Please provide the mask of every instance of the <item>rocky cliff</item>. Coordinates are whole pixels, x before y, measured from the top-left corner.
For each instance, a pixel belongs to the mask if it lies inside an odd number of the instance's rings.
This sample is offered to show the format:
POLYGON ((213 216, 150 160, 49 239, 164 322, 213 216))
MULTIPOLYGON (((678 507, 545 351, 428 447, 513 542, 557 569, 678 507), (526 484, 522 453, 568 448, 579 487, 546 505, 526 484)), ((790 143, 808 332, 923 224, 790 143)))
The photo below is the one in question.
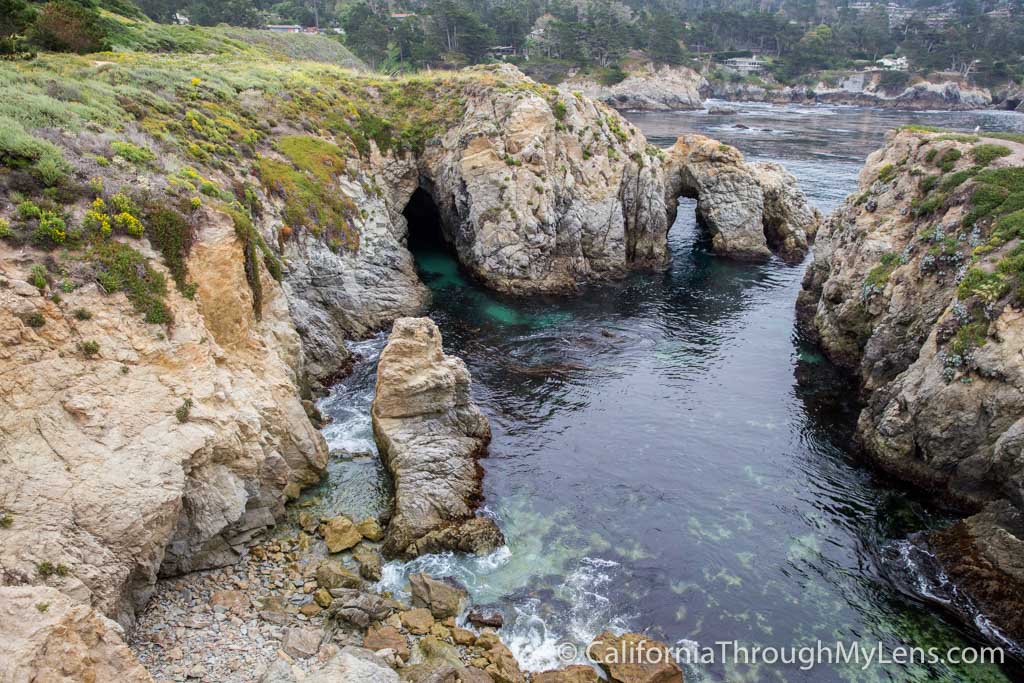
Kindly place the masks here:
POLYGON ((600 101, 616 109, 631 111, 679 111, 703 109, 704 99, 712 89, 704 77, 692 69, 668 65, 655 65, 649 62, 643 62, 629 67, 624 79, 612 85, 605 85, 584 75, 574 74, 559 87, 565 93, 577 92, 600 101))
POLYGON ((904 110, 969 110, 986 108, 992 104, 992 94, 985 88, 971 84, 959 78, 937 75, 926 79, 897 72, 855 72, 826 81, 821 80, 813 84, 786 86, 769 79, 758 83, 712 80, 709 87, 709 97, 734 101, 810 104, 854 105, 904 110), (896 79, 896 83, 888 83, 886 79, 896 79))
POLYGON ((819 213, 808 205, 793 176, 778 164, 765 162, 747 164, 738 149, 701 135, 682 135, 667 153, 665 162, 666 174, 665 197, 669 224, 674 223, 679 196, 697 199, 697 220, 711 236, 713 249, 720 254, 744 260, 766 259, 774 252, 791 261, 798 261, 805 256, 820 221, 819 213))
POLYGON ((871 155, 861 173, 859 190, 824 223, 798 305, 798 314, 830 358, 857 374, 864 389, 865 406, 858 423, 858 433, 868 455, 885 470, 936 493, 939 502, 987 512, 932 538, 963 588, 1017 640, 1024 636, 1020 627, 1018 605, 1006 601, 1011 586, 1021 587, 1020 525, 1016 522, 1022 502, 1024 406, 1024 364, 1021 360, 1024 332, 1021 310, 1024 147, 1016 141, 920 130, 903 130, 890 134, 885 147, 871 155), (995 576, 1005 590, 993 590, 995 576))
POLYGON ((208 211, 203 215, 188 267, 201 284, 191 300, 172 292, 165 303, 174 325, 147 323, 124 294, 105 295, 95 270, 71 258, 57 260, 50 268, 69 275, 55 282, 32 264, 43 256, 33 250, 0 246, 0 319, 3 331, 0 361, 6 381, 0 393, 0 457, 6 475, 0 483, 0 506, 9 523, 1 530, 0 561, 4 585, 47 583, 129 625, 159 575, 231 563, 253 534, 273 524, 282 513, 286 489, 316 482, 326 465, 326 444, 307 416, 299 393, 303 353, 279 285, 263 270, 259 274, 264 292, 257 320, 239 241, 229 216, 208 211))
POLYGON ((491 434, 487 420, 469 397, 470 374, 461 359, 443 354, 439 329, 429 318, 403 318, 396 321, 388 342, 380 357, 372 414, 374 433, 384 462, 395 481, 395 509, 387 529, 383 550, 391 556, 410 557, 446 550, 481 553, 491 551, 505 542, 492 519, 473 514, 481 499, 482 471, 477 461, 485 455, 491 434))

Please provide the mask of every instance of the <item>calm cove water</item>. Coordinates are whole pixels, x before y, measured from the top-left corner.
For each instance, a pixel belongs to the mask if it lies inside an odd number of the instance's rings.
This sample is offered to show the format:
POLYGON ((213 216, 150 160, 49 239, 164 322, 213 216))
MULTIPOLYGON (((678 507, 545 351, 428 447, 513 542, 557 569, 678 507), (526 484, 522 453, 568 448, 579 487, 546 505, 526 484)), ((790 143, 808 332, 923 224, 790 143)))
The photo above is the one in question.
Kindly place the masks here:
MULTIPOLYGON (((637 273, 624 282, 590 288, 573 298, 503 298, 469 283, 444 248, 423 239, 413 246, 423 278, 435 293, 430 313, 443 332, 447 352, 464 357, 473 374, 475 395, 495 430, 484 482, 488 513, 497 516, 509 546, 485 558, 434 556, 386 567, 383 587, 400 592, 410 570, 455 575, 469 587, 476 603, 498 603, 507 613, 502 635, 525 664, 536 670, 559 666, 558 643, 585 644, 604 628, 638 630, 667 642, 704 646, 734 640, 746 645, 807 646, 819 641, 949 648, 977 643, 975 634, 899 590, 882 563, 908 534, 949 520, 858 462, 850 447, 857 408, 854 387, 799 338, 794 328, 794 304, 805 266, 737 264, 711 256, 697 234, 691 202, 669 234, 673 263, 662 273, 637 273)), ((964 129, 1024 130, 1024 116, 1001 112, 912 114, 851 108, 728 104, 738 115, 712 116, 702 112, 629 116, 656 145, 668 146, 681 133, 698 130, 738 147, 751 159, 780 161, 794 173, 815 205, 827 212, 853 191, 862 162, 894 125, 917 122, 964 129)), ((334 421, 323 430, 334 451, 329 480, 321 491, 330 510, 359 515, 385 507, 388 487, 376 457, 368 416, 380 337, 353 345, 364 359, 320 406, 334 421)), ((687 668, 687 681, 1001 681, 1020 676, 1014 667, 896 664, 861 669, 857 664, 820 665, 807 672, 797 664, 751 665, 718 662, 687 668)))

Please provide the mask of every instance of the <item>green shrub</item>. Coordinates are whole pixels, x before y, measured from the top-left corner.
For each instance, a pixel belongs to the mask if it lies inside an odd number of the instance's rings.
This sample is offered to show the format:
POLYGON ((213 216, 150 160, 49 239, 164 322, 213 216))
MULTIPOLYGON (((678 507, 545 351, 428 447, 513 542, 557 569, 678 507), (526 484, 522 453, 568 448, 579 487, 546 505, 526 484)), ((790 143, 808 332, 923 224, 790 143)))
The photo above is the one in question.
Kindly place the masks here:
POLYGON ((558 121, 564 121, 567 114, 567 107, 564 102, 560 99, 554 101, 552 105, 552 110, 555 117, 558 121))
POLYGON ((191 398, 186 398, 180 406, 175 411, 175 416, 179 423, 186 423, 190 417, 190 412, 193 406, 193 402, 191 398))
POLYGON ((967 169, 950 174, 943 179, 940 189, 946 193, 957 187, 967 180, 974 176, 980 170, 980 166, 967 169))
POLYGON ((21 123, 0 113, 0 165, 8 168, 29 170, 38 180, 49 186, 57 185, 71 169, 59 148, 50 142, 30 135, 21 123))
POLYGON ((34 264, 31 269, 29 282, 40 290, 44 290, 48 284, 48 275, 47 270, 42 264, 34 264))
POLYGON ((976 295, 988 302, 997 300, 1007 291, 1008 285, 1004 277, 999 273, 990 273, 976 267, 968 270, 958 286, 957 293, 962 300, 976 295))
POLYGON ((42 213, 41 209, 33 202, 26 200, 18 205, 16 210, 18 217, 22 220, 29 220, 40 217, 42 213))
POLYGON ((8 238, 13 235, 9 222, 7 220, 0 218, 0 239, 8 238))
POLYGON ((33 233, 33 237, 35 241, 41 244, 49 246, 58 246, 64 244, 67 240, 68 235, 66 223, 62 217, 51 211, 43 211, 40 218, 38 226, 33 233))
POLYGON ((81 54, 109 50, 110 46, 101 27, 99 14, 89 7, 70 0, 54 0, 43 5, 28 33, 31 43, 44 50, 60 52, 73 52, 81 54))
POLYGON ((936 148, 932 147, 927 152, 925 156, 925 161, 928 163, 932 163, 935 159, 937 155, 938 151, 936 148))
POLYGON ((882 182, 887 183, 895 177, 896 170, 893 164, 887 163, 880 168, 878 174, 878 180, 882 182))
POLYGON ((48 561, 43 561, 36 564, 37 574, 44 579, 54 576, 65 577, 71 572, 64 564, 54 564, 48 561))
POLYGON ((1011 150, 1005 146, 985 143, 976 145, 972 148, 970 153, 977 164, 981 166, 986 166, 996 159, 1012 154, 1011 150))
POLYGON ((72 313, 75 319, 81 321, 86 321, 90 320, 93 316, 91 312, 84 308, 76 308, 72 313))
POLYGON ((186 262, 194 240, 193 228, 181 213, 166 207, 158 206, 151 209, 147 215, 147 233, 151 243, 162 254, 164 262, 180 292, 187 293, 190 289, 194 294, 194 288, 190 288, 187 282, 187 271, 186 262))
POLYGON ((111 148, 115 156, 118 156, 130 162, 142 164, 147 163, 156 159, 156 155, 148 149, 140 147, 128 142, 119 141, 111 142, 111 148))
POLYGON ((98 342, 91 340, 80 342, 79 347, 80 351, 88 358, 92 358, 99 354, 100 348, 98 342))
POLYGON ((945 151, 938 160, 938 165, 944 173, 948 173, 952 171, 956 163, 962 156, 962 152, 956 148, 950 148, 945 151))
POLYGON ((143 314, 146 322, 153 324, 169 324, 172 320, 172 315, 165 302, 167 292, 164 276, 151 267, 143 255, 131 247, 116 241, 103 241, 92 244, 85 255, 97 266, 97 281, 108 294, 118 291, 125 292, 136 311, 143 314))
POLYGON ((0 528, 7 529, 12 528, 14 521, 14 517, 9 513, 5 513, 0 516, 0 528))
POLYGON ((23 321, 28 326, 35 329, 42 328, 46 323, 45 317, 39 312, 34 312, 24 316, 23 321))

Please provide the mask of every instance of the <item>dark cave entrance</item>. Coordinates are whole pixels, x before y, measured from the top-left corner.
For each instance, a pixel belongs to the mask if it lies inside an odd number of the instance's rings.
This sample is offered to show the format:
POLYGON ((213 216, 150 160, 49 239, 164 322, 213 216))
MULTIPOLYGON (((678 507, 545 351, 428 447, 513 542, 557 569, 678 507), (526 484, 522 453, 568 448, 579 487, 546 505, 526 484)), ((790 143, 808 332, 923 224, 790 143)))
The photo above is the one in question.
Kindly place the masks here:
POLYGON ((423 283, 434 289, 463 284, 460 274, 460 266, 455 249, 446 236, 440 211, 431 193, 422 186, 416 189, 402 212, 407 222, 407 246, 415 261, 418 274, 423 283))
POLYGON ((436 203, 430 193, 419 186, 414 192, 403 211, 403 216, 407 219, 408 235, 408 248, 414 254, 427 251, 452 251, 444 234, 441 215, 436 203))

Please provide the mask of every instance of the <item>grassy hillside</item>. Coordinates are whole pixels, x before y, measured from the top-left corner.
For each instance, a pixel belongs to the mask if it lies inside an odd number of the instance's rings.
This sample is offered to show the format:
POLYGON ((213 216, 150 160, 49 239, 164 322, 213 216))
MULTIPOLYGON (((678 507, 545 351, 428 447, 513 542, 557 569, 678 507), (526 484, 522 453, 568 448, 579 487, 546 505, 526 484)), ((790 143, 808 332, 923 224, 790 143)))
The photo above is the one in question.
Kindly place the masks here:
POLYGON ((268 31, 225 26, 203 27, 162 24, 104 11, 102 18, 102 26, 115 51, 190 53, 206 53, 224 55, 268 57, 278 60, 297 60, 316 61, 358 70, 365 69, 365 65, 333 36, 313 34, 273 33, 268 31))
POLYGON ((121 26, 114 40, 117 51, 84 55, 47 53, 30 60, 0 61, 0 241, 39 253, 35 279, 41 288, 58 293, 96 281, 106 292, 123 291, 150 323, 171 322, 163 299, 172 285, 189 297, 196 290, 185 269, 186 257, 206 206, 230 213, 246 246, 246 259, 258 308, 258 259, 280 278, 279 244, 305 232, 337 250, 359 249, 359 234, 350 226, 360 210, 336 190, 339 177, 363 185, 368 193, 378 192, 357 168, 372 149, 417 152, 462 116, 467 92, 480 88, 536 89, 554 102, 559 94, 547 86, 503 80, 488 70, 391 78, 344 68, 347 52, 327 37, 274 35, 236 29, 170 27, 108 15, 121 26), (140 239, 145 237, 162 256, 173 284, 146 264, 140 239))

